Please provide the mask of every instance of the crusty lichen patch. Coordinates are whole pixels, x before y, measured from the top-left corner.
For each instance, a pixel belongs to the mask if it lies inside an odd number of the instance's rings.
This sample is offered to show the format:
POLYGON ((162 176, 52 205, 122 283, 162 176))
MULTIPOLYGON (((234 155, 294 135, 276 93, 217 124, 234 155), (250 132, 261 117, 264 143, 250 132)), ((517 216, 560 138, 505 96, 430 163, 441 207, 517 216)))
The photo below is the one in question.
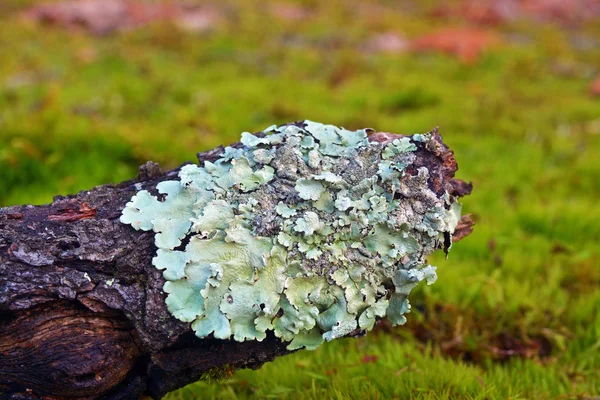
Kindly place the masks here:
POLYGON ((436 280, 435 268, 426 264, 425 257, 441 246, 454 230, 460 215, 460 206, 447 194, 441 199, 427 187, 428 170, 424 167, 409 175, 405 169, 414 161, 417 144, 434 140, 427 134, 400 138, 385 146, 367 141, 367 130, 350 131, 305 120, 301 123, 268 127, 262 135, 242 134, 242 148, 226 148, 217 162, 183 166, 179 174, 180 181, 165 181, 156 186, 163 200, 143 190, 138 192, 123 210, 121 221, 138 229, 154 231, 158 250, 152 264, 164 272, 167 309, 179 320, 189 322, 198 337, 233 338, 238 341, 265 339, 268 330, 289 344, 288 349, 317 348, 323 341, 342 337, 358 329, 371 330, 377 318, 387 317, 393 324, 403 324, 410 307, 407 296, 421 280, 431 284, 436 280))

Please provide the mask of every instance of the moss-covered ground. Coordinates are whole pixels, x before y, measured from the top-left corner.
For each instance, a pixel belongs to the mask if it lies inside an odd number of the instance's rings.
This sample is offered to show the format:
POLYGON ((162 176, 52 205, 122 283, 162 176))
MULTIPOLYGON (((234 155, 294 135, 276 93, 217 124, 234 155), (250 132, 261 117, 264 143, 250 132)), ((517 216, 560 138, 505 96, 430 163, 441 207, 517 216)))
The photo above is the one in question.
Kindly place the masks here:
POLYGON ((138 166, 150 158, 168 168, 194 158, 195 152, 236 141, 243 130, 258 131, 271 124, 307 119, 355 128, 369 127, 397 133, 425 132, 438 125, 460 164, 459 178, 474 182, 474 193, 464 200, 464 211, 475 214, 477 225, 473 234, 454 246, 447 261, 441 253, 430 260, 439 267, 437 284, 417 290, 412 296, 413 309, 405 326, 394 328, 383 325, 364 338, 339 340, 312 352, 302 351, 267 364, 258 371, 241 370, 224 380, 198 382, 170 395, 168 399, 236 398, 343 399, 411 398, 420 399, 593 399, 600 394, 600 97, 593 97, 589 86, 600 70, 600 31, 598 21, 567 26, 554 22, 518 20, 485 28, 497 35, 497 44, 477 57, 466 59, 438 52, 376 51, 368 43, 377 34, 394 32, 409 39, 450 27, 463 26, 465 21, 432 13, 439 2, 405 2, 305 1, 303 15, 268 12, 273 1, 220 1, 225 17, 209 32, 183 32, 167 22, 97 38, 84 32, 37 25, 18 14, 35 1, 3 0, 0 7, 0 205, 49 202, 55 196, 134 177, 138 166))

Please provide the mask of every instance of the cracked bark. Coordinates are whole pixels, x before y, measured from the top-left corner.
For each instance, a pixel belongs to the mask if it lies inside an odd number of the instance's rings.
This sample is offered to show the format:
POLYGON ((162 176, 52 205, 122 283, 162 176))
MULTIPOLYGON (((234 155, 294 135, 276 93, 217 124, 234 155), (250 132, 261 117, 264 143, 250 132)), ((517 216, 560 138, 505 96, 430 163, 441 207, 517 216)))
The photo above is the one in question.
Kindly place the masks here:
MULTIPOLYGON (((162 274, 150 263, 156 251, 153 232, 138 231, 119 222, 121 210, 139 189, 153 190, 160 181, 177 179, 178 169, 163 173, 156 163, 149 162, 141 167, 138 178, 115 185, 106 185, 65 197, 56 197, 51 204, 40 206, 15 206, 0 209, 0 399, 131 399, 146 395, 157 399, 169 392, 197 380, 210 369, 227 366, 234 368, 257 368, 267 361, 288 353, 286 346, 271 334, 262 342, 251 341, 243 342, 196 338, 188 325, 173 318, 166 309, 162 274)), ((436 146, 419 146, 416 160, 408 172, 424 165, 430 170, 429 185, 441 197, 446 190, 456 198, 470 193, 471 185, 453 178, 457 167, 453 154, 436 133, 436 146)), ((473 222, 469 216, 464 216, 453 238, 458 240, 471 233, 473 222)), ((197 155, 200 162, 216 160, 222 151, 221 147, 197 155)), ((370 135, 370 140, 387 143, 399 136, 381 132, 370 135)))

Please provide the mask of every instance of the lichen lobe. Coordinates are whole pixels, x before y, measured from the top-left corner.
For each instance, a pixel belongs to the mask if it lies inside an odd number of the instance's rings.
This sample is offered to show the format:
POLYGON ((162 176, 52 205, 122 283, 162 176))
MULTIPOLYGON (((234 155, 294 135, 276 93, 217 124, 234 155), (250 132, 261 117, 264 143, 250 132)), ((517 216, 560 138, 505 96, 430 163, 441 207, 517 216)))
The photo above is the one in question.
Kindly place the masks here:
POLYGON ((436 280, 435 268, 426 264, 426 256, 445 245, 445 239, 453 233, 460 217, 460 206, 447 191, 440 199, 427 185, 429 170, 418 167, 415 173, 408 173, 417 149, 434 140, 429 134, 398 138, 386 144, 368 141, 368 129, 353 131, 308 121, 269 127, 259 135, 243 133, 240 148, 226 147, 216 161, 184 166, 179 173, 179 181, 164 181, 157 186, 161 199, 143 190, 138 192, 124 208, 120 221, 141 230, 154 231, 157 251, 152 264, 164 272, 167 309, 177 319, 190 323, 197 336, 238 340, 263 340, 269 330, 288 344, 288 349, 316 348, 324 341, 345 336, 356 330, 371 330, 378 318, 386 317, 394 324, 402 324, 410 307, 407 297, 412 289, 423 279, 429 284, 436 280))

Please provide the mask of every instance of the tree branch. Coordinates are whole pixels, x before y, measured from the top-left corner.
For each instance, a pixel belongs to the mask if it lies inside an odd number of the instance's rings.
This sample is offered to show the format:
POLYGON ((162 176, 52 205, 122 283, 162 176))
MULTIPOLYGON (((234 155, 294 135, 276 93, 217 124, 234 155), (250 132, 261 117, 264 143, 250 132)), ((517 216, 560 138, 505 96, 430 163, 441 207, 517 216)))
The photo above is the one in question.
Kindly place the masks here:
MULTIPOLYGON (((39 206, 15 206, 0 209, 0 398, 23 399, 98 399, 129 399, 146 395, 157 399, 169 392, 199 379, 205 373, 216 368, 257 368, 264 363, 289 352, 284 344, 270 332, 263 342, 208 339, 197 339, 187 323, 177 320, 168 312, 162 288, 165 282, 161 272, 151 264, 156 252, 153 233, 135 230, 119 221, 122 210, 134 194, 142 189, 155 192, 158 182, 177 179, 178 169, 163 173, 154 162, 141 166, 138 178, 115 185, 106 185, 65 197, 57 196, 51 204, 39 206)), ((457 167, 454 157, 435 130, 435 145, 417 149, 415 162, 406 169, 410 175, 423 165, 430 171, 428 185, 440 198, 446 191, 456 198, 470 193, 471 186, 453 178, 457 167)), ((457 240, 469 233, 473 223, 468 217, 463 217, 455 234, 457 240)), ((222 147, 198 155, 199 163, 216 160, 223 151, 222 147)), ((368 140, 386 144, 398 136, 386 133, 375 133, 368 140)))

